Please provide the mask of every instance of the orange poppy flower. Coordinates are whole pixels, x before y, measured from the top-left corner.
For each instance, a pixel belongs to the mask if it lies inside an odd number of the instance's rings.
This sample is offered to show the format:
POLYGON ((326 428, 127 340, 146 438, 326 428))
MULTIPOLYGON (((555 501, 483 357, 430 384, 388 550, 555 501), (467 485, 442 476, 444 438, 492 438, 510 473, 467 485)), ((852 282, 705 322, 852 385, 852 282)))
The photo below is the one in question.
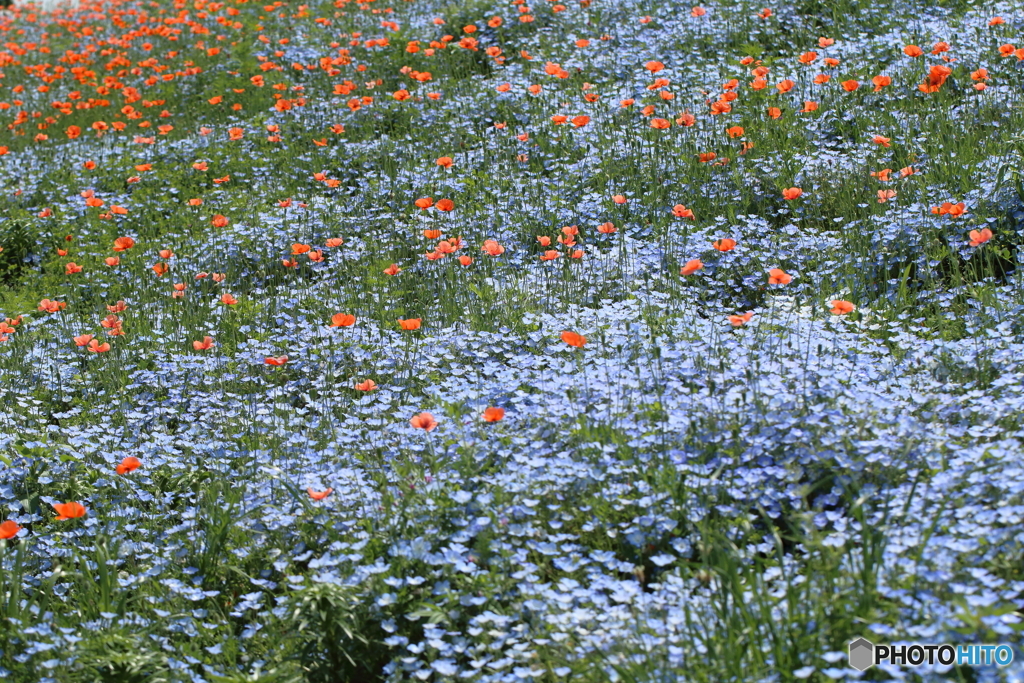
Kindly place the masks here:
POLYGON ((614 233, 618 230, 612 222, 607 222, 602 224, 597 227, 598 232, 602 234, 610 234, 614 233))
POLYGON ((444 156, 436 159, 436 165, 440 166, 446 169, 451 168, 454 162, 451 157, 444 156))
POLYGON ((163 262, 158 262, 152 266, 153 272, 158 276, 162 276, 167 273, 169 268, 167 264, 163 262))
POLYGON ((334 248, 342 245, 343 243, 342 238, 330 238, 325 241, 325 246, 329 248, 334 248))
POLYGON ((728 102, 721 100, 717 100, 710 105, 710 112, 712 115, 716 115, 724 113, 728 113, 732 111, 732 106, 728 102))
POLYGON ((284 355, 276 357, 265 357, 265 364, 272 366, 282 366, 287 363, 288 359, 288 355, 284 355))
POLYGON ((412 427, 417 429, 421 429, 428 432, 436 428, 438 424, 432 415, 428 412, 423 412, 411 418, 409 422, 412 427))
POLYGON ((315 491, 311 488, 307 488, 307 492, 311 499, 315 501, 319 501, 324 499, 333 492, 333 488, 328 488, 323 491, 315 491))
POLYGON ((980 230, 971 230, 969 234, 970 241, 969 245, 973 247, 977 247, 993 238, 993 232, 988 228, 984 228, 980 230))
POLYGON ((963 201, 953 205, 951 202, 945 202, 939 207, 932 207, 932 214, 944 215, 948 215, 952 217, 961 217, 966 211, 966 207, 963 201))
POLYGON ((560 336, 561 340, 568 345, 577 348, 584 346, 587 341, 586 337, 572 331, 563 331, 560 336))
POLYGON ((843 300, 832 300, 830 303, 832 307, 831 312, 835 315, 845 315, 854 311, 856 307, 853 303, 843 300))
POLYGON ((497 256, 502 254, 505 252, 505 248, 494 240, 492 239, 487 239, 483 244, 481 250, 492 256, 497 256))
POLYGON ((219 300, 226 305, 234 305, 238 303, 238 299, 229 293, 224 293, 219 300))
POLYGON ((448 212, 452 211, 454 208, 454 202, 449 199, 442 199, 437 202, 435 206, 439 211, 448 212))
POLYGON ((712 246, 717 250, 721 252, 727 252, 733 250, 737 244, 735 240, 730 238, 724 238, 715 241, 712 246))
POLYGON ((349 314, 337 313, 332 316, 331 327, 349 327, 355 324, 356 320, 356 316, 349 314))
POLYGON ((0 540, 7 540, 13 538, 21 531, 22 527, 12 520, 7 520, 0 524, 0 540))
POLYGON ((40 311, 44 311, 48 313, 54 313, 66 308, 66 303, 57 301, 52 301, 48 299, 42 299, 39 304, 38 309, 40 311))
POLYGON ((540 255, 540 261, 547 261, 554 260, 560 257, 560 253, 555 250, 548 250, 540 255))
POLYGON ((398 319, 398 322, 402 330, 410 331, 420 329, 421 325, 421 319, 398 319))
POLYGON ((666 67, 662 62, 653 60, 645 63, 644 67, 653 74, 662 70, 666 67))
POLYGON ((371 379, 367 379, 362 382, 355 384, 354 389, 361 391, 371 391, 377 388, 377 383, 371 379))
POLYGON ((505 409, 498 407, 489 407, 483 412, 482 419, 486 422, 499 422, 505 417, 505 409))
POLYGON ((680 275, 687 276, 703 269, 704 265, 699 259, 693 259, 688 261, 680 271, 680 275))
POLYGON ((918 57, 924 54, 923 50, 917 45, 908 45, 903 48, 903 52, 908 56, 913 57, 918 57))
POLYGON ((118 237, 114 242, 113 251, 120 252, 130 249, 136 244, 133 238, 126 236, 118 237))
POLYGON ((578 128, 586 126, 590 121, 590 117, 585 115, 579 115, 571 119, 573 126, 578 128))
POLYGON ((781 269, 777 268, 774 268, 769 271, 769 275, 768 284, 788 284, 792 281, 792 276, 781 269))
POLYGON ((692 211, 683 205, 678 204, 673 207, 672 212, 675 217, 684 218, 688 218, 695 221, 695 217, 692 211))
POLYGON ((659 130, 664 130, 670 128, 671 124, 669 120, 662 118, 653 118, 650 123, 650 127, 659 130))
POLYGON ((856 90, 860 87, 860 83, 857 80, 851 79, 844 81, 841 84, 844 90, 848 92, 852 92, 856 90))
POLYGON ((613 202, 617 204, 625 204, 629 201, 625 196, 620 194, 617 194, 612 197, 613 202))
POLYGON ((794 200, 802 196, 803 192, 802 188, 796 187, 789 187, 791 188, 784 189, 782 193, 783 198, 790 201, 794 200))
POLYGON ((889 200, 897 196, 897 191, 890 189, 881 189, 877 191, 877 203, 885 203, 889 200))
POLYGON ((127 456, 116 466, 116 474, 123 475, 133 471, 141 466, 141 461, 137 458, 133 456, 127 456))
POLYGON ((753 311, 749 311, 744 314, 740 315, 731 315, 727 317, 731 325, 738 327, 743 325, 747 322, 753 317, 753 311))
POLYGON ((685 112, 676 119, 676 123, 681 126, 690 127, 694 125, 696 121, 696 117, 692 114, 688 112, 685 112))
POLYGON ((84 269, 79 265, 73 262, 66 263, 65 273, 69 275, 79 273, 84 269))
POLYGON ((226 227, 229 225, 229 221, 224 215, 216 214, 211 220, 211 226, 219 228, 226 227))
POLYGON ((795 84, 791 79, 786 79, 776 84, 776 87, 780 93, 786 93, 792 90, 795 84))
POLYGON ((384 273, 390 276, 396 275, 402 270, 396 264, 392 263, 389 267, 383 270, 384 273))
POLYGON ((87 349, 89 352, 96 353, 103 353, 109 351, 111 347, 109 343, 104 343, 100 344, 97 339, 92 339, 89 343, 87 349))
POLYGON ((891 77, 882 75, 872 77, 872 82, 874 85, 874 91, 877 92, 883 88, 891 85, 891 77))
POLYGON ((739 126, 732 126, 726 130, 727 134, 732 138, 737 138, 743 136, 745 131, 743 127, 739 126))
POLYGON ((53 503, 52 506, 58 513, 57 521, 79 518, 85 516, 87 512, 86 508, 78 502, 69 502, 65 503, 53 503))
POLYGON ((215 344, 214 340, 209 336, 205 336, 202 341, 193 341, 193 347, 195 351, 206 350, 212 348, 215 344))

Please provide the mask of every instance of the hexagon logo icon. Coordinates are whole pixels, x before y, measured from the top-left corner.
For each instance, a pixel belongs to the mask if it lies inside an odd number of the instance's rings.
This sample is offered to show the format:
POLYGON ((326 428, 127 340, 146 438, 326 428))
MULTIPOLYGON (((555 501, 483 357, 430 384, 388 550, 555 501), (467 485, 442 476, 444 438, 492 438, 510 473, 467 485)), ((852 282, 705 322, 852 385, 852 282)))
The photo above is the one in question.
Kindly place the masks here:
POLYGON ((849 645, 849 662, 851 667, 859 671, 863 671, 874 665, 874 645, 869 641, 862 637, 852 641, 849 645))

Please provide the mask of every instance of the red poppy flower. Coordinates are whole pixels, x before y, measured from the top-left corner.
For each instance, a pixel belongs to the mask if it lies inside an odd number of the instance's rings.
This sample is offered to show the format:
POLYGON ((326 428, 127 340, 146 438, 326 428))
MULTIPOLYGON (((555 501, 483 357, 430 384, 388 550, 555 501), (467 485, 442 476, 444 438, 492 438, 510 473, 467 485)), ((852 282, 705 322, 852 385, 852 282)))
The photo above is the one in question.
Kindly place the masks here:
POLYGON ((5 540, 13 538, 21 531, 22 527, 12 520, 7 520, 0 524, 0 540, 5 540))
POLYGON ((563 331, 561 334, 562 341, 570 346, 578 348, 584 346, 587 341, 586 337, 572 331, 563 331))
POLYGON ((84 506, 77 502, 69 502, 65 503, 53 503, 52 506, 58 513, 57 521, 79 518, 86 515, 87 510, 84 506))
POLYGON ((133 471, 141 466, 141 461, 137 458, 133 456, 128 456, 123 459, 120 464, 117 465, 116 470, 116 474, 123 475, 133 471))
POLYGON ((355 324, 356 320, 356 316, 349 314, 337 313, 332 316, 331 327, 349 327, 355 324))

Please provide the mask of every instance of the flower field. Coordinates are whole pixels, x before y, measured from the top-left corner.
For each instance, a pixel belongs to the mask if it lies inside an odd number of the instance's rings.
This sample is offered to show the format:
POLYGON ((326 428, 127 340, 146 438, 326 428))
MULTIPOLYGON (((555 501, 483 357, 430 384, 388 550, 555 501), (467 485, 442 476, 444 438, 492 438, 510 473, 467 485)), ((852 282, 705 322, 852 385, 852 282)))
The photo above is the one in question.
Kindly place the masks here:
POLYGON ((44 7, 24 3, 0 13, 0 678, 18 683, 471 681, 476 682, 1021 681, 1024 673, 1024 250, 1024 1, 958 0, 713 0, 699 6, 659 0, 223 0, 90 0, 44 7), (1013 664, 849 667, 846 645, 859 636, 877 643, 1006 643, 1018 650, 1013 664))

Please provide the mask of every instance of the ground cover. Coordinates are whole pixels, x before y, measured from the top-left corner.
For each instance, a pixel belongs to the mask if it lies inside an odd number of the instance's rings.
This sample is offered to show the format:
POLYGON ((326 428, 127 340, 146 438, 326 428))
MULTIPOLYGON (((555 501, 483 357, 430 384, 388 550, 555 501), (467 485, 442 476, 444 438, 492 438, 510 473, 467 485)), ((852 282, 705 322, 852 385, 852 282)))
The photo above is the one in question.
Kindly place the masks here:
POLYGON ((1024 326, 1020 245, 1024 244, 1024 4, 1016 2, 711 2, 695 7, 658 0, 315 2, 113 1, 45 9, 26 4, 0 13, 0 676, 14 681, 638 681, 1020 680, 1023 665, 849 669, 846 644, 861 635, 877 642, 1021 643, 1024 568, 1024 326))

